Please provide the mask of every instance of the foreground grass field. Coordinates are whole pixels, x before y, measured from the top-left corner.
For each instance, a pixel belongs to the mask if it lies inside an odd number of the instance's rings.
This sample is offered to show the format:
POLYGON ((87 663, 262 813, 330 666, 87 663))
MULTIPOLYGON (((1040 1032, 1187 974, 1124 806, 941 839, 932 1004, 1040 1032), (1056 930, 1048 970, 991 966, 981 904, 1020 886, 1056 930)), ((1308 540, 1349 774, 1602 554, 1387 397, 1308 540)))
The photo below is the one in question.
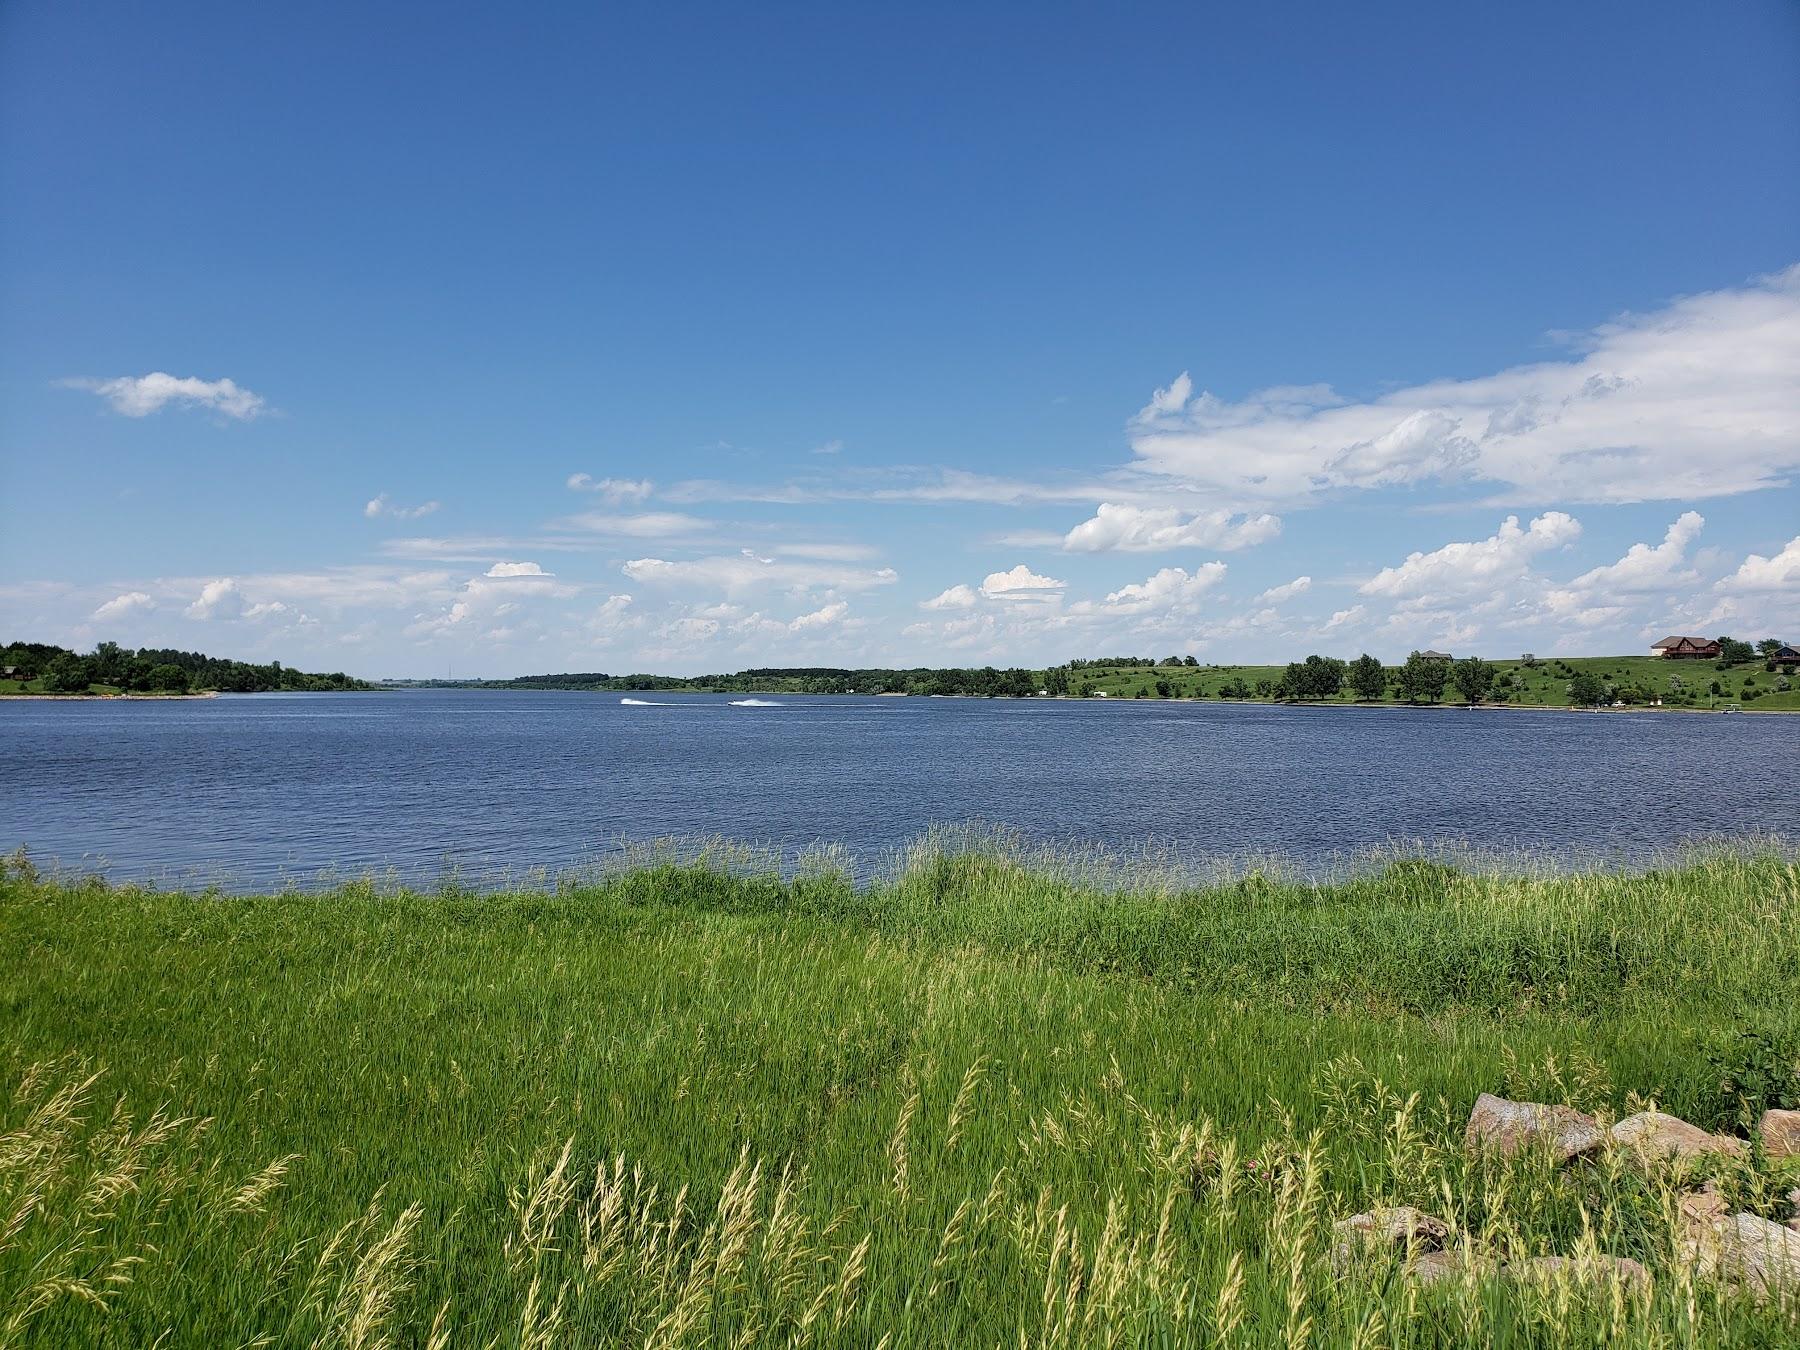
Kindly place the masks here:
MULTIPOLYGON (((656 862, 541 893, 192 896, 42 881, 16 863, 0 886, 0 1345, 334 1345, 1794 1345, 1794 1312, 1723 1292, 1677 1259, 1679 1175, 1610 1153, 1570 1167, 1465 1154, 1461 1126, 1481 1090, 1617 1114, 1649 1099, 1699 1125, 1733 1132, 1800 1085, 1800 869, 1790 853, 1724 854, 1641 876, 1477 876, 1412 861, 1323 888, 1250 876, 1192 891, 1141 877, 1122 890, 1058 868, 925 846, 897 878, 861 888, 823 866, 789 880, 702 860, 656 862), (1498 1256, 1611 1252, 1651 1268, 1647 1295, 1616 1281, 1409 1280, 1385 1254, 1333 1268, 1331 1220, 1380 1204, 1417 1204, 1498 1256)), ((1778 1218, 1791 1177, 1755 1150, 1719 1175, 1733 1206, 1778 1218)))

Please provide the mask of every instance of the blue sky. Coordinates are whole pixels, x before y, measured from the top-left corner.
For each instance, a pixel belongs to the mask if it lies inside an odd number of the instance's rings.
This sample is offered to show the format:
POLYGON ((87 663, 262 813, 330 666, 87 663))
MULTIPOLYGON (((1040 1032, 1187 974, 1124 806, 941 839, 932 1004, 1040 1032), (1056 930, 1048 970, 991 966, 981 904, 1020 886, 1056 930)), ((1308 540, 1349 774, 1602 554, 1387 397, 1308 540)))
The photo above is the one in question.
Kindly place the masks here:
POLYGON ((755 664, 1016 664, 1119 651, 1230 662, 1435 646, 1494 654, 1638 650, 1669 631, 1800 637, 1800 11, 1789 3, 1689 5, 836 6, 135 6, 67 4, 0 8, 0 635, 87 645, 104 637, 381 675, 732 669, 755 664))

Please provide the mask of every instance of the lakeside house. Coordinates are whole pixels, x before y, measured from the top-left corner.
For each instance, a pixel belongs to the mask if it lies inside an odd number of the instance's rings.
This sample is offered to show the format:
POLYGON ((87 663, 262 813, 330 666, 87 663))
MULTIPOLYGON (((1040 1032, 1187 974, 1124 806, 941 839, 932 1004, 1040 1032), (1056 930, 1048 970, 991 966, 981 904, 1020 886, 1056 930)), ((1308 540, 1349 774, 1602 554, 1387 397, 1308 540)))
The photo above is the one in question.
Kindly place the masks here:
POLYGON ((1782 644, 1771 656, 1769 660, 1778 665, 1800 665, 1800 649, 1792 644, 1782 644))
POLYGON ((1688 659, 1717 660, 1721 653, 1720 645, 1716 640, 1689 636, 1670 636, 1653 645, 1651 655, 1669 659, 1688 659))

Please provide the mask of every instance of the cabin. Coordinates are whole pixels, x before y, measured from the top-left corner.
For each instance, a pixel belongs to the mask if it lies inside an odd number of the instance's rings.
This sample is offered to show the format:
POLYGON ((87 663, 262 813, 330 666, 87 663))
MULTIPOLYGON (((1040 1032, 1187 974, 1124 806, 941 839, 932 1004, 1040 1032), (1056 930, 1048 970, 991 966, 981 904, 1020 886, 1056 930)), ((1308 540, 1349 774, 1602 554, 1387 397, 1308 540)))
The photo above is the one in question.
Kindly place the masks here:
POLYGON ((1800 649, 1791 644, 1782 644, 1768 659, 1776 665, 1800 665, 1800 649))
POLYGON ((1653 645, 1651 655, 1667 659, 1686 659, 1717 660, 1722 652, 1719 643, 1713 639, 1685 636, 1670 636, 1653 645))

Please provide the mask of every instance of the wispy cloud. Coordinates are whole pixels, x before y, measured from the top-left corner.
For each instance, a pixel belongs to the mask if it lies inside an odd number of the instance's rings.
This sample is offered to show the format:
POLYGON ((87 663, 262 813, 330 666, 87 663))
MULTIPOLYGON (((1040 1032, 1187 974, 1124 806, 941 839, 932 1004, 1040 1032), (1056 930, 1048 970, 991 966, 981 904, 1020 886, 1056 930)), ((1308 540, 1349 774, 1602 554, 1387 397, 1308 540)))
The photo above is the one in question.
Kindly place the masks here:
POLYGON ((606 512, 583 512, 552 522, 556 527, 589 531, 595 534, 622 538, 651 539, 700 536, 710 531, 712 522, 686 514, 674 512, 620 513, 606 512))
POLYGON ((92 392, 106 400, 114 411, 128 417, 143 418, 170 406, 211 410, 227 418, 243 421, 252 420, 267 410, 264 397, 239 386, 229 378, 208 381, 193 377, 178 377, 159 371, 142 376, 101 379, 79 377, 61 381, 65 386, 92 392))
POLYGON ((1255 598, 1255 603, 1278 604, 1294 598, 1308 591, 1312 584, 1312 577, 1303 574, 1287 583, 1266 589, 1255 598))
POLYGON ((566 482, 568 488, 575 491, 595 493, 610 504, 639 504, 647 500, 654 490, 654 483, 650 480, 606 477, 597 479, 586 473, 578 472, 569 476, 566 482))
POLYGON ((1072 528, 1065 536, 1061 546, 1072 552, 1133 551, 1141 552, 1201 548, 1229 551, 1249 547, 1276 537, 1281 531, 1281 518, 1268 513, 1239 517, 1224 509, 1188 515, 1175 508, 1144 507, 1114 503, 1102 503, 1093 517, 1072 528))
POLYGON ((1130 424, 1131 444, 1139 468, 1242 502, 1305 502, 1327 492, 1456 480, 1493 484, 1498 498, 1517 501, 1622 502, 1707 497, 1781 485, 1800 460, 1800 269, 1799 265, 1749 285, 1680 299, 1656 312, 1625 317, 1570 339, 1576 355, 1475 378, 1416 384, 1368 401, 1344 399, 1325 386, 1268 389, 1235 403, 1201 392, 1186 373, 1156 393, 1130 424))
POLYGON ((511 556, 530 551, 593 552, 603 547, 597 540, 580 536, 544 534, 532 536, 465 535, 461 536, 406 536, 383 539, 378 550, 387 557, 445 562, 485 563, 505 560, 511 556))
POLYGON ((651 557, 629 560, 621 569, 630 579, 652 585, 690 587, 733 595, 760 589, 860 591, 890 585, 899 579, 893 568, 868 569, 832 564, 820 561, 766 557, 747 549, 735 555, 719 555, 686 560, 668 560, 651 557))
POLYGON ((413 506, 403 506, 393 503, 385 491, 366 502, 363 513, 366 518, 373 519, 384 517, 399 519, 418 519, 435 513, 442 506, 438 500, 432 500, 413 506))
MULTIPOLYGON (((886 467, 846 469, 833 475, 817 474, 778 484, 742 484, 713 479, 692 479, 672 484, 662 496, 677 503, 732 502, 798 505, 847 501, 928 505, 962 504, 1003 506, 1074 505, 1089 507, 1102 500, 1133 497, 1136 491, 1129 480, 1088 475, 1038 481, 970 472, 957 468, 886 467)), ((1141 487, 1147 501, 1152 490, 1167 500, 1168 483, 1145 481, 1141 487)))

